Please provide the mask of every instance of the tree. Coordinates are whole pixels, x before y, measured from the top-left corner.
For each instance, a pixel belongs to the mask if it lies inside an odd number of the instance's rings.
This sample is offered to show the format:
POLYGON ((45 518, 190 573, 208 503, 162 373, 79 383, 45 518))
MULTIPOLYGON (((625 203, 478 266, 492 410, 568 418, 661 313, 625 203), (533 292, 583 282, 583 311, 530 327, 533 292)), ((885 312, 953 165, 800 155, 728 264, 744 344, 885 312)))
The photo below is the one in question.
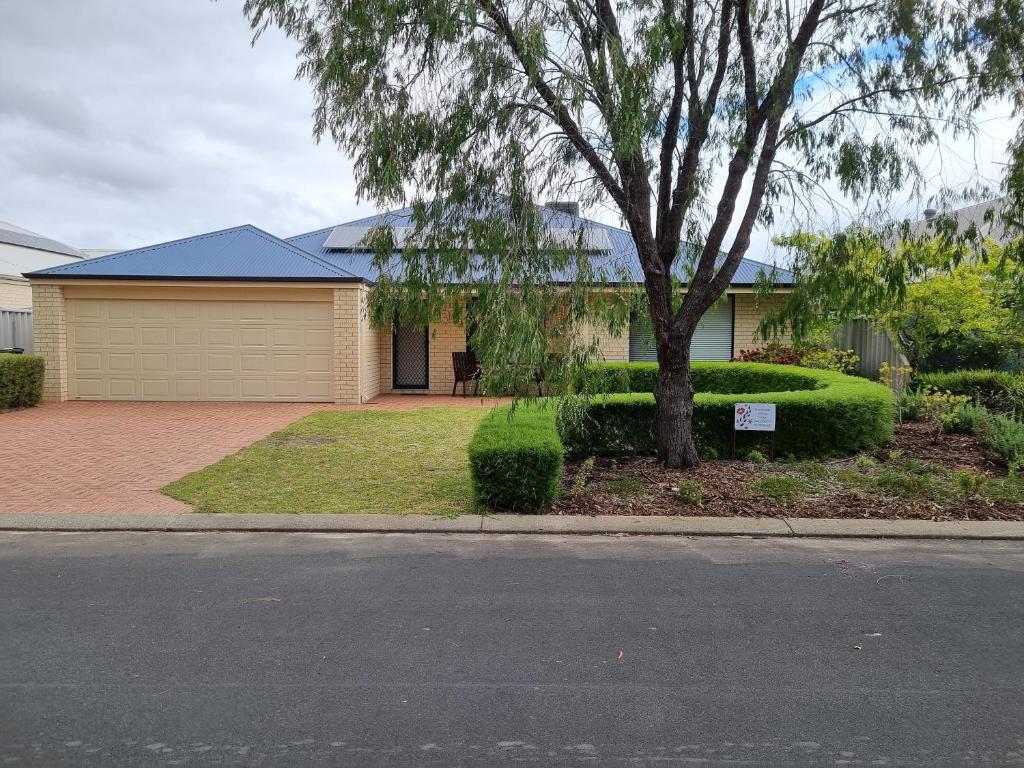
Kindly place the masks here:
POLYGON ((797 341, 835 329, 839 324, 854 317, 865 317, 889 331, 913 367, 925 370, 937 367, 995 367, 1024 349, 1024 309, 1016 283, 1020 268, 1013 257, 1021 245, 1015 241, 1004 247, 987 240, 975 245, 964 232, 956 231, 952 238, 932 237, 912 238, 896 247, 870 230, 853 229, 833 237, 818 234, 802 233, 778 239, 778 243, 793 250, 796 286, 778 312, 765 317, 764 334, 784 326, 792 328, 797 341))
MULTIPOLYGON (((659 457, 670 467, 694 466, 698 461, 691 428, 693 400, 689 347, 700 317, 723 295, 748 247, 755 224, 772 222, 776 204, 807 199, 829 184, 854 201, 883 201, 893 191, 924 182, 916 159, 945 132, 970 132, 973 114, 991 96, 1019 88, 1019 35, 1019 0, 967 0, 962 4, 914 0, 362 0, 247 0, 244 7, 257 36, 272 23, 300 42, 299 75, 310 80, 315 90, 315 135, 328 134, 354 158, 358 189, 380 204, 414 202, 416 230, 399 262, 374 291, 375 320, 393 311, 405 318, 437 316, 459 293, 476 292, 484 304, 481 346, 544 354, 544 325, 578 321, 596 310, 610 326, 623 321, 617 302, 591 302, 616 276, 590 266, 582 232, 574 249, 557 248, 532 202, 544 195, 613 204, 634 239, 643 272, 643 293, 656 341, 659 371, 656 389, 659 457), (520 347, 496 338, 503 332, 520 347)), ((395 265, 393 236, 384 232, 373 240, 381 265, 395 265)))

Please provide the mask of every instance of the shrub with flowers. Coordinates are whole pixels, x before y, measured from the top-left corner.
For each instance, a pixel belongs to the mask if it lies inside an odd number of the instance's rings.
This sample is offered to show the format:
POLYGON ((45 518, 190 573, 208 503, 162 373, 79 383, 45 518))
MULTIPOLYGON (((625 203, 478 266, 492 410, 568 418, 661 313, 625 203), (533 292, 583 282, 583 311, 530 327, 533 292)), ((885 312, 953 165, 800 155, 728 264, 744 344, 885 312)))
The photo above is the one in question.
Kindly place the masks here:
POLYGON ((847 350, 817 346, 805 347, 794 347, 783 345, 776 341, 771 341, 762 348, 741 350, 736 361, 793 365, 826 370, 831 370, 848 374, 855 372, 859 357, 851 350, 847 350))
POLYGON ((805 351, 801 349, 783 345, 775 341, 771 341, 762 348, 758 348, 741 350, 739 355, 735 360, 741 362, 752 362, 791 365, 801 365, 805 351))

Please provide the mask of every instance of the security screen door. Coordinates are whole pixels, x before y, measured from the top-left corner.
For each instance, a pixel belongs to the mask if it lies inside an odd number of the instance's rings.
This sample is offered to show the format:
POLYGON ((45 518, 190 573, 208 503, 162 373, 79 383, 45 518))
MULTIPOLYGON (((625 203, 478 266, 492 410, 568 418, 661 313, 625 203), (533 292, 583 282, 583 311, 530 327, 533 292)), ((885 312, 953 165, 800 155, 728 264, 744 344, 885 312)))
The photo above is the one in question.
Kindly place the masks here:
POLYGON ((393 330, 392 359, 393 389, 427 389, 429 385, 428 367, 429 341, 427 326, 409 325, 396 325, 393 330))

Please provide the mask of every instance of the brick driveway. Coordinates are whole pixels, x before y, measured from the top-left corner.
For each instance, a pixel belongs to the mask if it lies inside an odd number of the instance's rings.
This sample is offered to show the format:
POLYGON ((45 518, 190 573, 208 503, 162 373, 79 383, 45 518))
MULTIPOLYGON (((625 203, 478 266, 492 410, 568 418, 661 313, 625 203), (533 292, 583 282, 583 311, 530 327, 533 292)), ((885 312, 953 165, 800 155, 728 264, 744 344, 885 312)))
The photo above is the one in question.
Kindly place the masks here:
POLYGON ((80 513, 160 513, 192 511, 189 506, 158 493, 157 489, 191 471, 198 470, 312 412, 331 405, 279 403, 211 403, 69 402, 45 404, 26 410, 0 413, 0 512, 80 513))

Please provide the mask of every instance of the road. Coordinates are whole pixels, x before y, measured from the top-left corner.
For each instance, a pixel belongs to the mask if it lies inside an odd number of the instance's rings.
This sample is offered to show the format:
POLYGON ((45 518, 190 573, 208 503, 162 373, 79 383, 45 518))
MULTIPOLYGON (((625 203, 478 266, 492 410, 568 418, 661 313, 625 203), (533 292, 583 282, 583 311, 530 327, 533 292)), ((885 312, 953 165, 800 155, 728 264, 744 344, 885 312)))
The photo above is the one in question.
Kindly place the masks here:
POLYGON ((96 534, 0 533, 0 765, 487 765, 516 762, 538 765, 1024 765, 1024 545, 1002 542, 781 540, 728 538, 265 534, 96 534))

